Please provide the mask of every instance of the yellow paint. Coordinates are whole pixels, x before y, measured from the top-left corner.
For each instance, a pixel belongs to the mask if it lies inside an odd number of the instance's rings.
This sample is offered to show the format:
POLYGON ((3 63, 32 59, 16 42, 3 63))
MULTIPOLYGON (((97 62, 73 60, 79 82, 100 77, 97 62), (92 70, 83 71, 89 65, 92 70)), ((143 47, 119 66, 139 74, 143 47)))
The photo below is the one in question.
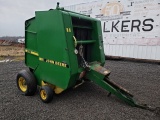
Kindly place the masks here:
POLYGON ((62 63, 62 67, 65 67, 65 65, 66 64, 62 63))
POLYGON ((67 33, 69 31, 67 27, 66 29, 67 33))
MULTIPOLYGON (((52 60, 47 59, 45 62, 56 65, 62 67, 67 67, 67 64, 60 62, 52 60)), ((41 61, 44 61, 44 58, 39 57, 40 62, 41 61)))
POLYGON ((71 28, 70 27, 68 31, 71 32, 71 28))
POLYGON ((45 83, 42 79, 41 86, 48 86, 52 88, 54 91, 55 87, 55 86, 46 82, 45 83))
POLYGON ((63 92, 65 90, 56 86, 54 90, 56 94, 59 94, 63 92))
POLYGON ((36 52, 25 49, 25 52, 29 53, 36 56, 38 56, 40 55, 36 52))
POLYGON ((36 52, 31 51, 31 54, 37 56, 38 56, 40 55, 36 52))
POLYGON ((63 63, 60 63, 60 66, 65 67, 67 67, 67 64, 63 63))
POLYGON ((44 58, 39 58, 40 61, 44 61, 44 58))
POLYGON ((48 60, 47 58, 46 62, 49 63, 53 64, 56 63, 52 60, 48 60))
POLYGON ((18 80, 18 84, 20 89, 22 92, 26 92, 27 90, 26 80, 22 77, 21 76, 18 80))
POLYGON ((46 60, 47 64, 48 63, 54 64, 61 67, 67 67, 67 64, 56 61, 50 60, 46 60))
POLYGON ((26 50, 25 48, 25 52, 28 52, 27 48, 26 50))
POLYGON ((42 86, 49 85, 43 81, 41 83, 42 86))
POLYGON ((77 45, 77 40, 74 35, 73 38, 75 42, 75 48, 77 45))
POLYGON ((71 28, 66 28, 66 30, 67 32, 71 32, 71 28))
MULTIPOLYGON (((63 92, 65 90, 61 88, 51 84, 47 83, 43 81, 41 83, 42 86, 48 86, 52 88, 55 92, 57 94, 59 94, 63 92)), ((42 97, 44 94, 45 93, 42 93, 42 97)))
POLYGON ((45 90, 41 90, 40 93, 41 98, 44 100, 48 99, 47 98, 47 94, 45 90))

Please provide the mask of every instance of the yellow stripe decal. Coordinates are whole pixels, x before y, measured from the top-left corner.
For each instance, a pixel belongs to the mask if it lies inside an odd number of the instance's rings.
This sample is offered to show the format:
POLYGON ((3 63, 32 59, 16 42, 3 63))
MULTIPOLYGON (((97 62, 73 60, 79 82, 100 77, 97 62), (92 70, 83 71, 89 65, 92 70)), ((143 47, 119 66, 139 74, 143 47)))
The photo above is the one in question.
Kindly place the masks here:
POLYGON ((56 65, 62 67, 68 68, 69 66, 65 63, 52 60, 46 59, 39 57, 39 60, 44 62, 56 65))
POLYGON ((31 55, 32 54, 36 56, 38 56, 40 55, 36 52, 31 51, 31 55))
MULTIPOLYGON (((69 68, 69 67, 70 66, 65 63, 52 60, 46 59, 39 57, 39 61, 41 61, 52 64, 62 67, 69 68)), ((25 52, 26 52, 33 55, 38 56, 40 55, 37 53, 37 52, 26 49, 25 48, 25 52)))
POLYGON ((25 52, 26 52, 33 55, 38 56, 40 55, 37 53, 37 52, 26 49, 25 48, 25 52))
POLYGON ((69 32, 71 32, 71 28, 69 28, 69 32))
POLYGON ((71 28, 66 28, 66 32, 71 32, 71 28))
POLYGON ((39 57, 40 62, 41 61, 44 61, 44 59, 39 57))
POLYGON ((69 31, 67 27, 66 29, 67 33, 69 31))

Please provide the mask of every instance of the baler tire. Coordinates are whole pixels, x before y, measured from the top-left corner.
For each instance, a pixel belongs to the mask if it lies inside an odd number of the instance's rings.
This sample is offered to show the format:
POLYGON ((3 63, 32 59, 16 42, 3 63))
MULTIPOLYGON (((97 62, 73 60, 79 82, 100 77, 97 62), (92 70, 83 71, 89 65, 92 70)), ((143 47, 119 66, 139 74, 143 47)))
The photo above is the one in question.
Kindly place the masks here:
POLYGON ((26 70, 22 70, 17 74, 16 81, 18 89, 23 93, 21 94, 24 94, 26 96, 31 96, 35 94, 37 90, 37 85, 36 80, 34 76, 30 71, 26 70))
POLYGON ((50 86, 44 85, 46 86, 42 86, 40 89, 40 97, 42 101, 42 102, 47 103, 51 102, 51 101, 53 98, 54 93, 52 88, 50 86))

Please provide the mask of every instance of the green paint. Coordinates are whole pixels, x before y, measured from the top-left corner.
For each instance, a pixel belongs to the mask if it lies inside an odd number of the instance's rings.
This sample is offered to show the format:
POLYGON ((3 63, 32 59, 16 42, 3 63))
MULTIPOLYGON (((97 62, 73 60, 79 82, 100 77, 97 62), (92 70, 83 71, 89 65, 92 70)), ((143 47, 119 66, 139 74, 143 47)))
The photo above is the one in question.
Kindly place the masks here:
POLYGON ((73 35, 74 37, 74 27, 80 27, 83 29, 88 29, 88 27, 82 26, 73 26, 72 19, 73 17, 79 19, 88 20, 86 21, 91 21, 92 25, 90 28, 93 27, 97 29, 97 30, 92 30, 91 40, 77 40, 78 45, 79 44, 89 44, 93 45, 92 50, 92 55, 95 54, 98 56, 91 57, 89 61, 99 61, 100 63, 104 63, 105 59, 104 60, 104 53, 103 49, 99 49, 99 45, 103 47, 103 45, 100 41, 99 36, 100 34, 102 37, 101 28, 99 32, 97 28, 100 28, 100 21, 97 20, 84 15, 59 9, 60 10, 56 9, 57 10, 42 11, 38 11, 35 13, 35 17, 32 18, 26 21, 25 26, 26 49, 30 50, 35 51, 40 55, 36 56, 27 52, 25 54, 25 62, 27 66, 33 69, 39 85, 41 85, 41 81, 43 80, 64 89, 66 89, 74 86, 78 77, 81 71, 83 71, 84 69, 79 65, 77 56, 74 52, 75 49, 73 35), (51 64, 54 62, 46 62, 47 60, 54 61, 67 64, 70 67, 63 67, 59 65, 51 64), (44 60, 45 61, 40 61, 39 58, 43 58, 44 60), (102 52, 103 53, 103 57, 100 57, 102 52))
POLYGON ((135 103, 133 99, 120 92, 115 88, 103 80, 105 76, 102 72, 106 69, 104 68, 99 72, 95 69, 98 67, 105 64, 105 59, 103 43, 101 27, 101 22, 88 16, 80 14, 66 10, 58 8, 54 10, 44 11, 37 11, 34 17, 30 19, 25 21, 25 41, 26 39, 25 45, 26 49, 25 56, 25 60, 26 66, 33 69, 33 72, 37 80, 37 84, 40 85, 42 81, 44 81, 59 87, 65 89, 75 86, 76 82, 78 79, 81 72, 86 70, 81 65, 82 61, 82 57, 74 52, 76 51, 80 52, 80 46, 83 46, 83 56, 87 62, 91 65, 90 71, 85 71, 87 72, 85 77, 93 81, 97 84, 131 105, 135 107, 135 103), (77 37, 75 40, 73 36, 77 37), (77 46, 74 46, 76 42, 77 46))

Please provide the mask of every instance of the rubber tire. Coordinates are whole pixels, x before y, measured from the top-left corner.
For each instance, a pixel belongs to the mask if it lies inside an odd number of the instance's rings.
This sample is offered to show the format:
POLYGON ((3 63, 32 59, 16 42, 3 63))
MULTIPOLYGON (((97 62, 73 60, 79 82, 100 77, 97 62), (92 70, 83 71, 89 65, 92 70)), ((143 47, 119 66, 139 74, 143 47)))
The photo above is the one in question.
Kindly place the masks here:
POLYGON ((49 86, 45 85, 46 86, 42 86, 40 89, 39 94, 40 92, 40 97, 42 101, 42 102, 47 103, 51 102, 53 98, 54 93, 52 88, 49 86), (45 100, 43 98, 42 100, 41 94, 41 90, 44 90, 45 91, 47 96, 45 100))
POLYGON ((24 94, 26 96, 31 96, 35 94, 37 90, 37 85, 36 80, 33 74, 34 73, 29 72, 31 71, 26 70, 22 70, 17 74, 16 81, 18 89, 23 93, 21 94, 24 94), (18 81, 20 77, 23 77, 25 79, 27 87, 27 89, 24 93, 20 88, 18 82, 18 81))

